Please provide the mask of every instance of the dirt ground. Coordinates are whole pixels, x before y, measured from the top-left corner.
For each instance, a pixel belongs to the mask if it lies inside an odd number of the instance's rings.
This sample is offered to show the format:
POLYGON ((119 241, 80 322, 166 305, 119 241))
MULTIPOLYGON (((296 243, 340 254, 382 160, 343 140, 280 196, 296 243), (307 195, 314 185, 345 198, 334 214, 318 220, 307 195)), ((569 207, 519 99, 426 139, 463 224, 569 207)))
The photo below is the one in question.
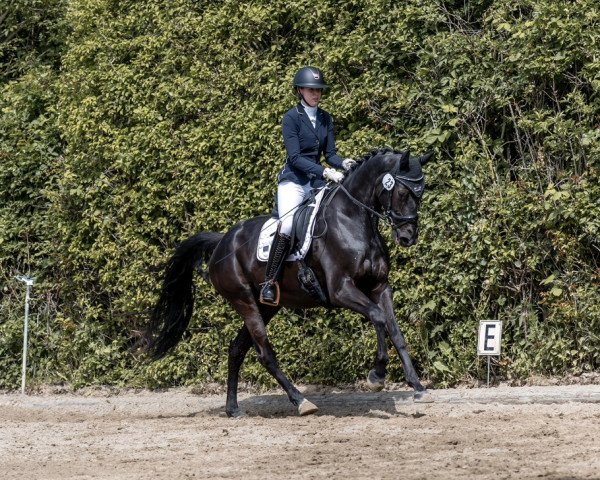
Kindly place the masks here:
POLYGON ((434 403, 414 403, 412 393, 399 385, 374 394, 355 388, 341 389, 304 386, 305 395, 321 408, 313 416, 299 417, 282 391, 240 394, 240 405, 248 415, 240 419, 228 419, 224 413, 225 393, 205 394, 191 388, 159 392, 100 389, 61 393, 56 387, 37 394, 0 393, 0 479, 193 479, 218 478, 269 479, 273 478, 328 479, 470 478, 493 479, 519 478, 558 479, 600 478, 600 385, 509 387, 431 390, 434 403))

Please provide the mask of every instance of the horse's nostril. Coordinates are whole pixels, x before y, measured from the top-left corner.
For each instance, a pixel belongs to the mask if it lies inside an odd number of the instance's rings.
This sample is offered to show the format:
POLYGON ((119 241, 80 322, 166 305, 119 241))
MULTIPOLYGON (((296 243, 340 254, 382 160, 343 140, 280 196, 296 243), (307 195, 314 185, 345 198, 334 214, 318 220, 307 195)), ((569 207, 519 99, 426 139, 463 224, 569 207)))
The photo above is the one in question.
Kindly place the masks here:
POLYGON ((412 239, 409 237, 400 237, 400 242, 402 246, 407 247, 411 246, 413 243, 412 239))

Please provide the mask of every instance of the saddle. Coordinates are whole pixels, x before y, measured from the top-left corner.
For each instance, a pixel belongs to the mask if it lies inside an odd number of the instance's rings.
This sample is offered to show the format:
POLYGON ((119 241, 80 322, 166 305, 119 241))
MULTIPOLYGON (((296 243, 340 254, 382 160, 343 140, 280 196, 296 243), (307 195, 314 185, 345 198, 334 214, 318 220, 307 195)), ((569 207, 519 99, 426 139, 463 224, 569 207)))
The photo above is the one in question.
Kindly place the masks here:
MULTIPOLYGON (((326 188, 311 192, 311 193, 297 208, 294 214, 293 225, 291 234, 292 242, 290 253, 285 261, 295 261, 303 259, 308 251, 312 240, 312 235, 319 207, 325 195, 329 190, 326 188)), ((274 215, 265 222, 262 227, 259 236, 257 251, 257 260, 265 262, 268 260, 270 248, 277 228, 278 220, 277 210, 274 210, 274 215)))
MULTIPOLYGON (((311 268, 303 261, 309 249, 312 241, 316 217, 323 199, 333 192, 327 188, 314 191, 298 206, 293 219, 291 252, 285 261, 299 261, 298 279, 301 287, 324 306, 330 305, 326 289, 322 288, 311 268)), ((262 225, 257 248, 257 260, 267 263, 272 242, 279 222, 276 208, 273 216, 262 225)))

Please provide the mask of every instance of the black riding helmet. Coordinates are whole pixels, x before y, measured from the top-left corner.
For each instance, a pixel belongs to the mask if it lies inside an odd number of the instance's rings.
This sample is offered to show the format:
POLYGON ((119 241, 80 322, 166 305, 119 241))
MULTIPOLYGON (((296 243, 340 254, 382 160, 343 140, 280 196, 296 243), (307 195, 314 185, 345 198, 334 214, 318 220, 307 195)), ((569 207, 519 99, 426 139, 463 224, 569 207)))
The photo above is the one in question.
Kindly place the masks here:
POLYGON ((299 70, 294 77, 293 86, 295 91, 297 91, 297 88, 317 88, 325 90, 330 88, 325 83, 323 74, 321 70, 317 68, 308 66, 309 67, 304 67, 299 70))

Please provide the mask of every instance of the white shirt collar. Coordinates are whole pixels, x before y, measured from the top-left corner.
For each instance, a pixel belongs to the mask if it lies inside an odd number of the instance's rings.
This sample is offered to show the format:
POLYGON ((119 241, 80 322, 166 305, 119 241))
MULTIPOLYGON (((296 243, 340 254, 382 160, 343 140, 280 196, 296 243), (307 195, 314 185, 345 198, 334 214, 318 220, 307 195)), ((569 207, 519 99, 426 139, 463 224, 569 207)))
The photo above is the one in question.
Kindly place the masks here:
POLYGON ((309 119, 313 126, 313 128, 316 128, 317 112, 318 107, 312 107, 308 106, 305 102, 301 100, 301 103, 304 108, 309 119))
POLYGON ((317 113, 318 106, 314 107, 309 106, 302 100, 301 99, 301 103, 305 110, 309 116, 316 116, 316 111, 317 113))

